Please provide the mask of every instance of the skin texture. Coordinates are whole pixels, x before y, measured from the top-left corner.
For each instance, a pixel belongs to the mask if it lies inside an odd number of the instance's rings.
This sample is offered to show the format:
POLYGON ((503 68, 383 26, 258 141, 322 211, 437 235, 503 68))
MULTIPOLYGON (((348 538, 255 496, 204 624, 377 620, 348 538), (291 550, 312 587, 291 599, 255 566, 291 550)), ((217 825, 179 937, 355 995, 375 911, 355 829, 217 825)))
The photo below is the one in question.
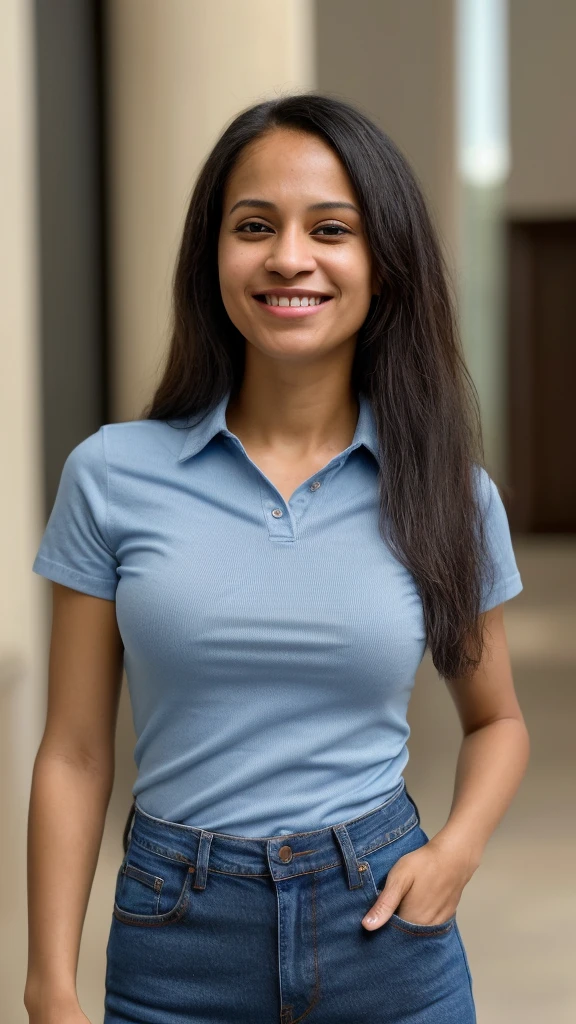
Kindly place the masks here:
POLYGON ((87 595, 52 582, 52 624, 50 646, 47 720, 34 767, 29 814, 28 851, 28 890, 29 946, 28 971, 24 1000, 31 1024, 87 1024, 78 1004, 75 983, 80 936, 98 856, 114 772, 114 739, 123 663, 123 648, 116 621, 115 602, 87 595))
POLYGON ((228 181, 224 197, 218 252, 221 291, 227 314, 246 339, 246 368, 240 395, 228 404, 227 421, 253 459, 287 498, 300 483, 351 443, 358 415, 358 402, 349 385, 357 333, 366 317, 372 295, 380 291, 359 212, 345 207, 311 211, 309 207, 318 202, 360 204, 340 161, 325 143, 306 133, 278 130, 246 147, 228 181), (311 289, 330 295, 332 299, 312 316, 296 319, 277 319, 252 297, 254 293, 274 286, 311 289), (257 206, 232 208, 245 199, 258 199, 275 204, 273 210, 257 206))

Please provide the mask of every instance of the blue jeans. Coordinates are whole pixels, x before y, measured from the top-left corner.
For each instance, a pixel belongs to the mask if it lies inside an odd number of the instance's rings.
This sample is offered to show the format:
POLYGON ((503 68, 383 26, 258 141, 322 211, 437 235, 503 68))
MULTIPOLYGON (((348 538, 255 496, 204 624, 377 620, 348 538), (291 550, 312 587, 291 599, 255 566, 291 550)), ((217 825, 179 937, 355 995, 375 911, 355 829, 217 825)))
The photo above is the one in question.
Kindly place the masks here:
POLYGON ((316 830, 266 838, 232 836, 157 819, 136 808, 127 849, 118 874, 107 956, 105 1024, 294 1024, 304 1019, 313 1024, 476 1024, 470 968, 454 914, 442 924, 425 925, 408 922, 395 914, 377 930, 368 932, 360 922, 383 888, 388 873, 398 859, 430 841, 420 826, 419 813, 402 780, 395 793, 374 810, 346 822, 316 830))

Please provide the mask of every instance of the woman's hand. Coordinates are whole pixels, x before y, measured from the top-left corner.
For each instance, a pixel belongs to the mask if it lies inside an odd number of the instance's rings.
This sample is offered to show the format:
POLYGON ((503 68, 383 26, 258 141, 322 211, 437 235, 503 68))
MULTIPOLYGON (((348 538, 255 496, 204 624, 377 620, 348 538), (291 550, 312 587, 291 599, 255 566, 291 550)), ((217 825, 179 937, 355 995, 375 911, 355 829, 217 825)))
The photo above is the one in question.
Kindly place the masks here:
POLYGON ((464 887, 478 865, 473 864, 469 853, 456 843, 443 839, 440 833, 425 845, 401 857, 389 871, 385 885, 376 902, 361 922, 369 930, 375 930, 383 925, 393 913, 415 924, 432 925, 447 921, 455 912, 464 887))

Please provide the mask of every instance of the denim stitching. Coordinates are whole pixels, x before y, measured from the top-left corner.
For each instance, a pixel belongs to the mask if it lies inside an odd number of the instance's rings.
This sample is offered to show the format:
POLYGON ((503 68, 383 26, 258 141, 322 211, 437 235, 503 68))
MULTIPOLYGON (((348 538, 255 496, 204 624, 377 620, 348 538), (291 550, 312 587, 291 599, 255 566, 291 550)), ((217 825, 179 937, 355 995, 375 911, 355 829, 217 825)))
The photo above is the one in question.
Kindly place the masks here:
POLYGON ((454 920, 444 927, 439 929, 429 930, 427 926, 415 923, 416 928, 425 928, 425 931, 414 931, 404 927, 394 921, 390 918, 387 923, 398 930, 416 937, 434 936, 447 933, 453 928, 455 922, 454 920))
POLYGON ((469 966, 467 957, 461 935, 460 934, 459 929, 456 929, 456 933, 458 938, 467 973, 473 1007, 475 1010, 474 1003, 474 998, 472 978, 469 966))
POLYGON ((293 1004, 286 1004, 281 1010, 281 1024, 297 1024, 306 1017, 319 1002, 320 994, 320 984, 316 919, 316 881, 315 872, 310 872, 315 875, 313 879, 312 896, 312 910, 313 932, 314 955, 315 977, 315 986, 312 995, 312 1000, 308 1006, 298 1018, 292 1018, 293 1004))
POLYGON ((389 832, 385 833, 386 840, 378 845, 367 848, 360 847, 356 852, 358 856, 365 856, 389 844, 404 835, 418 825, 418 818, 413 814, 404 825, 397 828, 389 832))
POLYGON ((151 873, 138 868, 136 865, 133 865, 128 862, 124 865, 122 873, 125 876, 136 880, 150 888, 155 892, 154 908, 153 913, 158 916, 159 910, 161 893, 164 883, 164 879, 151 873))
POLYGON ((312 1000, 306 1010, 297 1018, 290 1024, 296 1024, 307 1016, 318 1002, 320 997, 320 979, 319 974, 318 951, 316 920, 316 877, 314 872, 312 895, 312 909, 314 954, 315 976, 315 988, 312 996, 312 1000))
POLYGON ((192 861, 184 855, 164 847, 159 846, 147 840, 132 836, 131 843, 145 850, 152 852, 169 861, 177 862, 181 864, 192 865, 192 861))
POLYGON ((191 872, 189 871, 186 876, 178 901, 173 909, 165 914, 161 915, 138 915, 122 909, 114 901, 114 916, 120 921, 126 924, 145 927, 160 927, 178 921, 185 913, 189 904, 190 896, 190 884, 191 872))
POLYGON ((135 865, 128 863, 123 867, 123 874, 139 881, 151 888, 157 892, 161 889, 164 881, 161 877, 139 868, 135 865))
MULTIPOLYGON (((359 848, 355 851, 357 856, 365 856, 395 841, 417 826, 418 820, 414 814, 402 826, 385 833, 385 841, 366 849, 359 848)), ((131 841, 137 846, 154 853, 170 861, 192 865, 192 861, 184 855, 165 847, 161 847, 147 840, 134 836, 131 841)), ((230 872, 208 867, 207 870, 220 874, 235 876, 258 877, 268 877, 268 873, 237 871, 230 872)), ((296 875, 286 877, 296 877, 318 871, 341 866, 342 861, 337 861, 316 869, 300 872, 296 875)))

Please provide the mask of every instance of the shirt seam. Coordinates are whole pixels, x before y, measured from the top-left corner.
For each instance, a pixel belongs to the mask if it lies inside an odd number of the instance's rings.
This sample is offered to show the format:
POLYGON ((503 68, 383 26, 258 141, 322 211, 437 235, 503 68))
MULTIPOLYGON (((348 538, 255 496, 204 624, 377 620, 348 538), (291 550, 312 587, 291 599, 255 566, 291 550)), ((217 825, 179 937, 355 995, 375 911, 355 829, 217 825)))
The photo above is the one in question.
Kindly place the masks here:
POLYGON ((108 463, 106 455, 105 434, 107 425, 103 424, 101 430, 101 437, 102 451, 104 463, 106 484, 105 489, 105 512, 104 529, 111 552, 117 557, 115 549, 112 540, 109 528, 109 474, 108 463))
POLYGON ((55 560, 39 554, 37 557, 37 562, 42 562, 49 566, 53 566, 56 568, 61 569, 72 576, 77 576, 78 578, 100 583, 113 584, 117 582, 110 577, 98 577, 84 573, 72 568, 64 563, 61 563, 55 560))

